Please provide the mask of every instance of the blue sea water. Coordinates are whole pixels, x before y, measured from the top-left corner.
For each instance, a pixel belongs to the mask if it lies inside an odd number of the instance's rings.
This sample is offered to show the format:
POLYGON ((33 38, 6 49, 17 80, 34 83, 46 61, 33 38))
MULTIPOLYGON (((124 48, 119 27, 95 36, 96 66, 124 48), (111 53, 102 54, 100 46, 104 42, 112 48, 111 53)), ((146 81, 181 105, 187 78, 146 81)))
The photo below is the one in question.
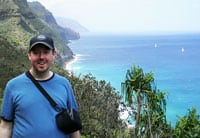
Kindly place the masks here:
POLYGON ((89 34, 85 35, 82 35, 80 40, 74 41, 70 44, 70 47, 74 53, 78 57, 77 61, 70 65, 72 70, 77 74, 84 74, 91 73, 99 80, 104 79, 119 91, 121 91, 121 84, 125 79, 126 71, 135 65, 141 67, 145 73, 152 71, 154 74, 154 78, 158 89, 162 91, 168 91, 167 98, 167 116, 168 122, 170 122, 174 125, 178 119, 178 116, 186 115, 187 111, 193 107, 197 108, 199 114, 200 109, 200 66, 199 62, 200 56, 200 34, 174 34, 146 35, 116 34, 89 34))

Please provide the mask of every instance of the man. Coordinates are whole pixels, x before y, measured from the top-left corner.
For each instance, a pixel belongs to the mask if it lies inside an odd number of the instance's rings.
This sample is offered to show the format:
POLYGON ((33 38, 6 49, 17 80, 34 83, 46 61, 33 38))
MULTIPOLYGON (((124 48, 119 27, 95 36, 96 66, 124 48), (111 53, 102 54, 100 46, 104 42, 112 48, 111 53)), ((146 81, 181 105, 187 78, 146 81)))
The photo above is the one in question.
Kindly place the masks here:
MULTIPOLYGON (((0 130, 0 138, 69 138, 79 138, 80 136, 79 130, 68 135, 59 130, 56 124, 55 116, 59 113, 49 104, 48 100, 41 94, 41 93, 26 74, 27 73, 23 73, 8 82, 5 89, 4 94, 4 99, 2 105, 1 117, 0 130)), ((77 104, 71 87, 67 79, 57 74, 50 71, 50 67, 56 56, 56 53, 54 45, 53 39, 47 36, 43 35, 37 35, 30 40, 30 44, 28 54, 28 58, 30 61, 32 66, 29 71, 34 78, 39 81, 42 86, 61 108, 68 107, 69 105, 76 110, 78 110, 77 104)))

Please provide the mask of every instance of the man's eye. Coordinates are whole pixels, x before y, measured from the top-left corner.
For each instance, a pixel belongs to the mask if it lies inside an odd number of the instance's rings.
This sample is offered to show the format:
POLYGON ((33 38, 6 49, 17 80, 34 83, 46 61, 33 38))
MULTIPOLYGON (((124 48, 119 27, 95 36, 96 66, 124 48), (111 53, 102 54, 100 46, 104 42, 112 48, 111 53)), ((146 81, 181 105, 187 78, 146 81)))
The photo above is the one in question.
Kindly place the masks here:
POLYGON ((34 55, 38 55, 39 53, 39 51, 33 51, 33 53, 34 55))
POLYGON ((44 54, 49 54, 50 51, 48 50, 43 51, 44 54))

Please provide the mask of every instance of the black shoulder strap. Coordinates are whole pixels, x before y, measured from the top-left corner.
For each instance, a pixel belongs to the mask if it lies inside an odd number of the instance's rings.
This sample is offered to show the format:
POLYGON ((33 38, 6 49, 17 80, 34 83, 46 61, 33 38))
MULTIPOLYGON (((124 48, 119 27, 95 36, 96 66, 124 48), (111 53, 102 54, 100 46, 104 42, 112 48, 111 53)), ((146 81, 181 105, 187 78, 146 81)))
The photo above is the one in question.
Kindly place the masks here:
POLYGON ((60 110, 57 104, 46 91, 38 82, 36 79, 35 81, 35 79, 28 70, 26 73, 26 74, 32 81, 35 85, 40 91, 43 95, 43 96, 47 97, 46 98, 49 102, 56 110, 60 110))

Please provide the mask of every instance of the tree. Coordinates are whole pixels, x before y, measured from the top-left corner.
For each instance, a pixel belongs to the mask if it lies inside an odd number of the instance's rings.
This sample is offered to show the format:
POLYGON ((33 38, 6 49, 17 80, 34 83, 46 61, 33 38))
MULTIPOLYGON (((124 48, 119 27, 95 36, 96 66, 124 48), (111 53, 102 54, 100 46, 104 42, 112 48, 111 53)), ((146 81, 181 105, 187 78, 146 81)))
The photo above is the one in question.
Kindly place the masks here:
POLYGON ((123 125, 121 120, 119 118, 119 113, 118 109, 120 101, 120 97, 119 96, 114 88, 110 86, 110 83, 105 83, 107 82, 103 80, 97 81, 96 78, 89 74, 83 76, 77 77, 72 74, 69 78, 76 96, 82 121, 83 129, 81 130, 81 134, 87 137, 100 137, 109 138, 116 137, 122 133, 125 129, 125 125, 123 125))
POLYGON ((142 68, 134 66, 131 70, 127 70, 125 82, 122 83, 122 94, 124 95, 125 99, 125 103, 133 109, 135 110, 135 111, 132 116, 133 116, 135 121, 135 125, 134 136, 137 137, 145 137, 143 136, 150 138, 156 137, 160 137, 167 134, 166 132, 171 128, 167 123, 166 118, 166 103, 165 96, 166 92, 162 92, 157 89, 154 82, 153 74, 152 72, 148 73, 144 73, 142 68))
POLYGON ((176 124, 175 133, 176 137, 193 138, 199 138, 200 134, 200 116, 198 115, 197 114, 197 110, 194 108, 190 110, 188 110, 188 115, 186 115, 183 117, 179 117, 179 121, 176 124))

